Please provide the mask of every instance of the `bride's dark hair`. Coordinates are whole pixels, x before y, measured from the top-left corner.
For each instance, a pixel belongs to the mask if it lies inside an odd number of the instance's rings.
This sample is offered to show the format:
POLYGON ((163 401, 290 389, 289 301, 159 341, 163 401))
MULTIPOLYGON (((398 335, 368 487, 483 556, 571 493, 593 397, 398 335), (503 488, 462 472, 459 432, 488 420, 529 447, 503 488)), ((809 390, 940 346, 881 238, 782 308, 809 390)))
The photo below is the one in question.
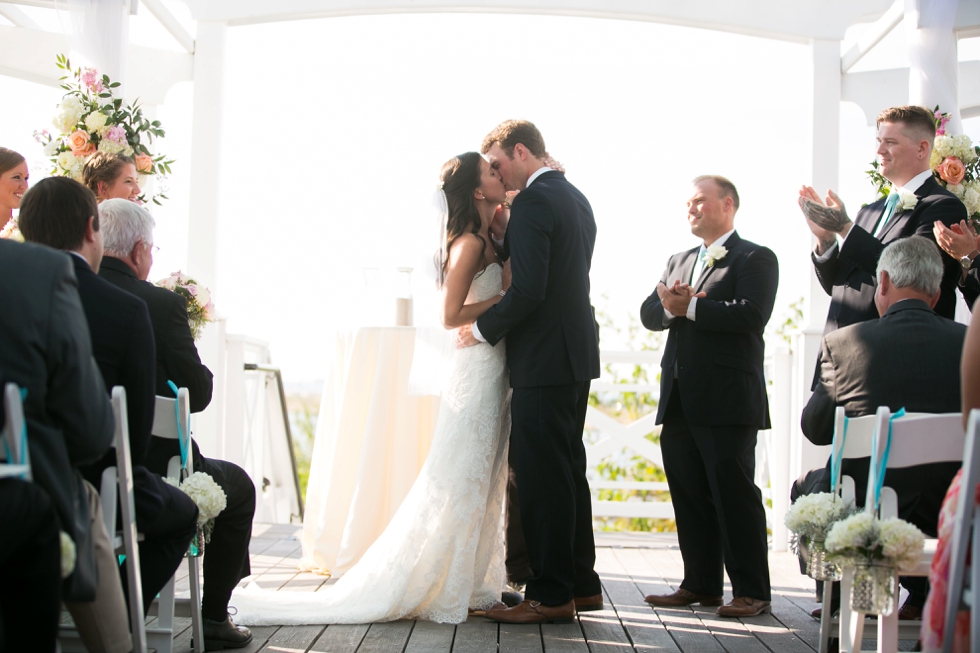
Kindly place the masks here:
POLYGON ((486 240, 480 235, 481 219, 473 192, 481 185, 480 161, 482 157, 478 152, 467 152, 451 159, 443 165, 440 176, 448 207, 448 214, 446 228, 446 250, 438 253, 436 261, 438 284, 440 288, 444 283, 449 261, 449 252, 454 242, 464 233, 473 233, 483 244, 482 262, 484 269, 488 263, 485 254, 486 240))

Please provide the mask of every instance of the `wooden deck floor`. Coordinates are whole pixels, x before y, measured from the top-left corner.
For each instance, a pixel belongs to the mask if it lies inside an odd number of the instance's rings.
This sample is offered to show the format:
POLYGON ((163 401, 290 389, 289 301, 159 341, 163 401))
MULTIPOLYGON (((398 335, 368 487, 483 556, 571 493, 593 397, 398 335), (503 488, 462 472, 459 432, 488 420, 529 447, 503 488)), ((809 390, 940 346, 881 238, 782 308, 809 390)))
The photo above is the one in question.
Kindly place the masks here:
MULTIPOLYGON (((674 591, 681 580, 682 564, 675 538, 667 536, 597 534, 597 565, 606 599, 606 610, 582 614, 572 625, 519 626, 499 625, 480 617, 456 626, 417 621, 362 625, 255 627, 253 644, 240 651, 271 653, 493 653, 625 653, 658 651, 680 653, 812 653, 817 650, 819 623, 808 615, 815 606, 812 581, 799 574, 796 558, 788 553, 769 553, 773 591, 772 614, 739 620, 718 618, 713 608, 653 609, 642 601, 646 594, 674 591)), ((320 576, 295 570, 300 553, 299 526, 256 524, 251 545, 253 580, 265 589, 313 591, 330 582, 320 576)), ((175 641, 174 653, 189 653, 190 623, 184 618, 182 631, 175 641)), ((903 642, 903 650, 910 650, 914 642, 903 642)), ((730 587, 726 587, 726 598, 731 598, 730 587)))

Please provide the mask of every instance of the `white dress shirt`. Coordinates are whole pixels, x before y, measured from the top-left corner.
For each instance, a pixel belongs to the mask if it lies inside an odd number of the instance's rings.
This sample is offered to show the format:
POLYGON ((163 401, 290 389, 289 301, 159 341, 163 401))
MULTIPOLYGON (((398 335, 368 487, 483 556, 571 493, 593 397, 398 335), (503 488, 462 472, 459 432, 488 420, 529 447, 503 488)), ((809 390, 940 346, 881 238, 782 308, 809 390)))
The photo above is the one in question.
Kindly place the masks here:
MULTIPOLYGON (((529 186, 541 175, 553 169, 547 166, 543 166, 530 175, 526 183, 525 188, 529 186)), ((487 342, 480 332, 475 321, 472 325, 472 334, 478 341, 487 342)))
MULTIPOLYGON (((695 286, 697 281, 704 272, 707 265, 701 263, 700 257, 702 252, 708 248, 702 243, 696 256, 695 263, 695 271, 700 265, 701 269, 699 274, 690 280, 690 286, 695 286)), ((697 297, 692 297, 687 310, 685 317, 694 322, 696 318, 696 309, 697 297)), ((713 242, 710 246, 722 246, 736 230, 732 229, 713 242)), ((668 311, 665 306, 664 311, 663 324, 666 326, 676 317, 668 311)))
MULTIPOLYGON (((908 181, 906 185, 897 188, 893 188, 892 192, 900 192, 903 190, 914 194, 933 174, 932 169, 921 172, 908 181)), ((823 254, 819 255, 814 254, 817 262, 824 262, 830 259, 843 245, 847 236, 842 237, 837 233, 837 241, 834 246, 829 248, 823 254)), ((888 220, 893 218, 898 209, 891 215, 888 220)), ((851 233, 849 229, 848 235, 851 233)))

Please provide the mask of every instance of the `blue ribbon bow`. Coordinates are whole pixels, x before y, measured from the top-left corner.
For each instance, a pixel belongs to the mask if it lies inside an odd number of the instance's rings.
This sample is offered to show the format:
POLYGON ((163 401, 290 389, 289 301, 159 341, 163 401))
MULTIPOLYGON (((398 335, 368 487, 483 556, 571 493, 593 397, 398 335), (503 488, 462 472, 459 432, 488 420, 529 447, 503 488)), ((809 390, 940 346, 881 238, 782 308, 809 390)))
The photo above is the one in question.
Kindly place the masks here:
MULTIPOLYGON (((12 464, 24 466, 26 463, 28 453, 27 446, 27 422, 25 418, 24 421, 21 436, 21 445, 20 449, 21 453, 19 460, 14 460, 13 454, 10 450, 5 437, 3 440, 5 455, 6 459, 12 464)), ((21 402, 25 402, 28 391, 27 388, 20 388, 21 402)), ((21 479, 26 478, 26 471, 20 474, 21 479)))
POLYGON ((877 469, 878 473, 876 479, 874 498, 874 510, 877 511, 880 505, 880 498, 892 442, 892 429, 894 420, 905 416, 906 412, 904 407, 890 416, 888 430, 886 446, 880 462, 877 469))
MULTIPOLYGON (((179 401, 175 401, 175 415, 178 434, 178 439, 181 462, 182 477, 187 469, 188 444, 185 440, 185 437, 181 427, 181 416, 179 406, 179 401)), ((174 394, 176 400, 178 397, 178 388, 174 382, 168 380, 167 384, 174 394)))

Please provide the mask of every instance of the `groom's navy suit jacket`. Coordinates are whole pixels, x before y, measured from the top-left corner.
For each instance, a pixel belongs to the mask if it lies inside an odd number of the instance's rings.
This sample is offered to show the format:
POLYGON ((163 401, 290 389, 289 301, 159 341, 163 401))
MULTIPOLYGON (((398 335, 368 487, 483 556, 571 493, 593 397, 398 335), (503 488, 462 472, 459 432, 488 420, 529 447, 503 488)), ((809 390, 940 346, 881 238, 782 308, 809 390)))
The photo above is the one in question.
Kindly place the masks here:
MULTIPOLYGON (((827 294, 832 298, 824 331, 825 335, 839 328, 879 317, 874 301, 877 263, 882 251, 889 244, 899 239, 915 235, 926 237, 935 242, 933 231, 934 221, 939 220, 948 226, 966 218, 966 210, 961 201, 930 177, 915 192, 918 202, 913 209, 895 213, 878 238, 872 235, 885 207, 885 198, 861 208, 854 225, 838 252, 827 261, 820 262, 813 258, 817 278, 827 294)), ((934 310, 938 315, 951 319, 955 316, 956 290, 961 274, 960 264, 943 252, 944 273, 941 284, 941 296, 934 310)))
MULTIPOLYGON (((741 239, 735 231, 724 244, 727 254, 704 271, 693 285, 698 292, 705 291, 706 297, 697 300, 694 322, 680 315, 664 326, 664 309, 656 290, 645 300, 641 308, 641 319, 645 327, 654 331, 670 330, 662 360, 661 388, 657 424, 663 422, 676 376, 684 391, 680 394, 686 422, 692 426, 742 425, 762 429, 771 427, 763 368, 764 354, 763 331, 772 313, 778 282, 778 262, 772 250, 741 239)), ((698 247, 671 256, 661 281, 669 287, 677 280, 688 284, 699 251, 698 247)))
POLYGON ((591 207, 585 196, 558 171, 549 171, 542 174, 515 198, 505 239, 505 249, 509 251, 513 277, 512 285, 502 300, 477 319, 478 330, 492 346, 506 336, 511 385, 515 388, 561 385, 588 381, 598 377, 600 369, 597 332, 589 296, 590 286, 589 274, 597 229, 591 207))

